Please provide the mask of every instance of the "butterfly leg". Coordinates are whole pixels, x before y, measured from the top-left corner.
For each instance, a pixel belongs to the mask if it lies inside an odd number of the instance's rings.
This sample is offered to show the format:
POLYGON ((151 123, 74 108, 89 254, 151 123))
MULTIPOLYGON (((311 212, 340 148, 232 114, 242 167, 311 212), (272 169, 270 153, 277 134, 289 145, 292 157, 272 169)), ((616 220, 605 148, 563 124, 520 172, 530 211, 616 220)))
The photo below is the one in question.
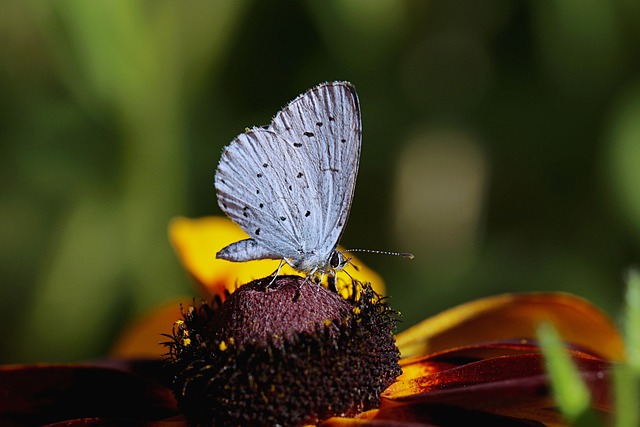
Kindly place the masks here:
POLYGON ((333 292, 338 293, 337 282, 337 278, 335 270, 333 270, 327 274, 328 284, 328 289, 333 292))
POLYGON ((284 259, 281 259, 279 265, 275 271, 271 274, 273 277, 272 279, 267 286, 267 288, 270 288, 273 284, 277 278, 280 271, 285 262, 287 261, 286 258, 282 258, 284 259))
MULTIPOLYGON (((298 287, 295 295, 293 299, 293 301, 295 301, 299 299, 301 295, 301 288, 309 281, 310 281, 310 278, 314 276, 317 270, 318 269, 314 269, 306 276, 304 280, 298 287)), ((312 282, 314 280, 312 279, 311 279, 312 282)))
POLYGON ((317 268, 315 268, 310 272, 309 272, 300 286, 301 287, 307 283, 309 281, 315 281, 311 278, 315 277, 317 270, 317 268))

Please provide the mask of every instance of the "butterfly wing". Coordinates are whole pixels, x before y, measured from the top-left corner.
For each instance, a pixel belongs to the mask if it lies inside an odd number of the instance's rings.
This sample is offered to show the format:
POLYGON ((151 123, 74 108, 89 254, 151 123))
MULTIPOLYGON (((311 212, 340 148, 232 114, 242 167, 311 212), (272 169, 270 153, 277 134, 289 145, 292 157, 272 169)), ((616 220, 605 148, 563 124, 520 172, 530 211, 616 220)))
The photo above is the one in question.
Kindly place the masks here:
POLYGON ((274 131, 289 141, 298 142, 304 152, 312 179, 313 189, 320 199, 317 214, 312 227, 307 228, 311 235, 306 236, 312 247, 319 249, 326 257, 334 250, 344 230, 350 210, 355 188, 361 148, 361 123, 358 99, 354 88, 349 82, 334 82, 320 85, 310 90, 293 101, 276 115, 269 129, 274 131))
POLYGON ((215 184, 221 209, 249 235, 256 244, 238 242, 224 249, 218 256, 235 261, 268 258, 280 259, 297 256, 303 238, 300 232, 300 219, 295 210, 296 203, 308 204, 311 192, 307 183, 308 179, 294 179, 293 165, 305 161, 290 146, 288 142, 274 132, 260 128, 255 128, 235 138, 224 150, 216 173, 215 184))
POLYGON ((249 234, 251 238, 228 246, 219 253, 217 257, 237 261, 267 258, 289 258, 298 269, 309 271, 322 265, 336 246, 345 226, 353 196, 360 152, 361 134, 359 107, 354 88, 349 83, 335 82, 317 86, 294 100, 278 113, 268 128, 255 128, 237 137, 224 151, 216 173, 215 183, 219 204, 223 211, 249 234))

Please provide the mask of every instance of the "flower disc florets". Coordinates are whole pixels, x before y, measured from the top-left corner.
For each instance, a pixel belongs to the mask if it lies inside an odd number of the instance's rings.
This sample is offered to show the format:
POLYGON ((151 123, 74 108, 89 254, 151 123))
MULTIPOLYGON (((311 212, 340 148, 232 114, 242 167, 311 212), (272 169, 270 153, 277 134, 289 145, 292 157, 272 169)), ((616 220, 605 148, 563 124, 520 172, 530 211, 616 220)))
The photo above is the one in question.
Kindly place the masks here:
POLYGON ((297 276, 282 276, 270 285, 271 278, 260 279, 240 287, 221 304, 219 300, 188 309, 174 327, 168 360, 172 369, 174 390, 181 409, 191 424, 200 426, 249 425, 298 425, 314 423, 335 415, 351 415, 378 406, 381 393, 401 372, 398 362, 399 352, 394 342, 396 315, 367 284, 353 283, 353 292, 346 298, 297 276))

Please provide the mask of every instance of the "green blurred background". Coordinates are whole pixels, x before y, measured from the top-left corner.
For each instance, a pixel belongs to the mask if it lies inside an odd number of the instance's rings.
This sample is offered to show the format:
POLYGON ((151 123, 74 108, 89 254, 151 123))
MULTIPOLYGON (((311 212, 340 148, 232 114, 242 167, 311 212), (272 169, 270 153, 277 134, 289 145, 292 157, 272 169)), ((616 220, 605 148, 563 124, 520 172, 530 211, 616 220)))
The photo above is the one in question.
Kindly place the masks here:
POLYGON ((504 292, 561 290, 583 295, 614 316, 621 301, 624 272, 640 258, 640 3, 628 0, 443 1, 401 0, 257 1, 7 0, 0 3, 0 136, 1 161, 0 236, 1 251, 0 323, 6 336, 0 349, 1 362, 60 361, 84 359, 103 355, 122 327, 138 314, 171 297, 193 292, 167 241, 166 228, 170 217, 219 214, 212 179, 221 149, 247 126, 267 124, 273 114, 295 96, 323 80, 349 80, 359 91, 363 121, 363 147, 356 196, 343 244, 348 247, 409 251, 417 254, 414 260, 363 254, 361 258, 386 278, 392 306, 404 313, 401 329, 443 309, 477 297, 504 292))

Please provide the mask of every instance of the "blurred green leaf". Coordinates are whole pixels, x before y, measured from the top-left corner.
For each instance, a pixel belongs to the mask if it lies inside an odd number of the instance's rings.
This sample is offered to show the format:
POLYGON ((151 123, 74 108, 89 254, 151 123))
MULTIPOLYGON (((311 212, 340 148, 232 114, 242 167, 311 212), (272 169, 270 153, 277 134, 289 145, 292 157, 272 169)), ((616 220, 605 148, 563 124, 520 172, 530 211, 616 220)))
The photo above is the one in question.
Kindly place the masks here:
POLYGON ((628 271, 624 316, 624 329, 627 358, 627 362, 631 370, 635 373, 636 377, 640 378, 640 271, 635 268, 628 271))
MULTIPOLYGON (((220 66, 225 49, 247 2, 194 0, 185 2, 132 0, 86 2, 82 0, 57 0, 28 4, 57 62, 59 77, 85 109, 104 126, 112 126, 105 144, 110 155, 97 158, 111 161, 106 184, 95 178, 96 167, 86 162, 89 156, 80 151, 69 153, 59 147, 57 158, 51 155, 60 144, 50 132, 42 131, 45 150, 21 150, 16 156, 31 181, 40 170, 38 185, 58 189, 63 212, 55 223, 60 232, 47 253, 48 267, 38 274, 41 280, 35 285, 29 318, 19 326, 29 338, 22 341, 23 348, 15 353, 28 352, 52 360, 75 359, 99 354, 108 344, 111 332, 133 311, 141 310, 179 293, 186 281, 167 239, 167 228, 170 218, 186 212, 187 177, 187 118, 195 88, 200 87, 202 78, 220 66), (56 167, 64 171, 67 184, 61 185, 62 180, 51 180, 56 167)), ((90 154, 97 138, 90 133, 100 131, 95 123, 79 139, 90 154)), ((77 115, 78 109, 70 109, 70 113, 77 115)))
POLYGON ((609 147, 610 167, 613 190, 618 199, 618 204, 624 214, 632 224, 636 232, 640 235, 640 106, 640 86, 625 88, 624 94, 617 103, 613 111, 611 130, 608 139, 610 143, 609 147))
POLYGON ((580 376, 577 368, 566 351, 560 336, 552 325, 547 323, 542 323, 537 330, 545 358, 547 371, 549 376, 555 400, 560 410, 570 422, 574 422, 578 425, 585 426, 589 418, 587 414, 590 402, 590 392, 580 376))
POLYGON ((640 402, 640 382, 637 373, 628 364, 622 364, 614 367, 614 385, 615 411, 614 418, 616 427, 637 427, 640 423, 640 407, 637 402, 640 402))
POLYGON ((95 349, 103 346, 104 329, 113 329, 114 322, 123 321, 117 317, 125 311, 121 305, 125 302, 119 295, 124 284, 126 264, 120 249, 122 242, 113 238, 120 235, 121 221, 117 211, 105 201, 87 197, 80 200, 70 211, 67 217, 62 219, 63 225, 60 229, 54 252, 48 262, 48 268, 42 271, 38 292, 24 307, 25 317, 21 332, 17 338, 18 355, 22 361, 42 361, 39 357, 45 353, 48 361, 78 360, 95 356, 95 349))

